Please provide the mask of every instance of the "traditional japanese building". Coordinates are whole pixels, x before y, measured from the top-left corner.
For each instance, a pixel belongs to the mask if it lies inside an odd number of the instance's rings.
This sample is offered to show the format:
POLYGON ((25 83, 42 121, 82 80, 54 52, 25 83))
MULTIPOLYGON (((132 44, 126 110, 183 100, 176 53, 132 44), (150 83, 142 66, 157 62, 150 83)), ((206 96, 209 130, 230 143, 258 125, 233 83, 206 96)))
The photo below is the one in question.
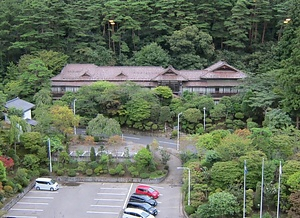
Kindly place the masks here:
POLYGON ((171 88, 174 94, 180 95, 184 91, 196 92, 202 95, 210 94, 217 102, 222 96, 230 96, 238 93, 238 87, 242 81, 247 75, 223 61, 219 61, 211 66, 202 70, 177 70, 170 66, 166 68, 154 66, 97 66, 93 64, 68 64, 62 69, 61 73, 51 79, 52 93, 54 99, 59 99, 66 91, 76 92, 81 86, 88 85, 94 82, 101 81, 108 81, 116 84, 120 84, 126 81, 131 81, 145 88, 154 88, 158 86, 167 86, 171 88))

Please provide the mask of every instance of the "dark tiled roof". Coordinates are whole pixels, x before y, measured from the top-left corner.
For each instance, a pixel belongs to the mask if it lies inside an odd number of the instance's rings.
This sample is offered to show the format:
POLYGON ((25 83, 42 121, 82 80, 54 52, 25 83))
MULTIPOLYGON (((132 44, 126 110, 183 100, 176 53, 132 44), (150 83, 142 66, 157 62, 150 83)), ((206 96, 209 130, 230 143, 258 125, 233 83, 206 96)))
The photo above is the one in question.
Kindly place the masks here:
POLYGON ((220 61, 216 63, 205 69, 207 72, 203 75, 200 77, 203 79, 241 79, 246 77, 246 75, 242 72, 228 64, 224 61, 220 61))
POLYGON ((220 80, 236 80, 246 78, 245 74, 223 61, 220 61, 203 70, 177 70, 170 66, 166 68, 155 66, 97 66, 93 64, 67 64, 59 74, 51 79, 52 83, 52 86, 69 86, 78 87, 91 84, 92 82, 101 81, 109 81, 118 84, 127 81, 131 81, 144 86, 156 86, 156 81, 181 81, 190 83, 191 82, 199 82, 199 84, 207 80, 214 80, 224 83, 220 80))
POLYGON ((21 99, 17 97, 17 98, 11 100, 6 103, 5 106, 7 108, 15 108, 21 110, 23 110, 23 112, 27 111, 34 107, 35 105, 31 103, 21 99))

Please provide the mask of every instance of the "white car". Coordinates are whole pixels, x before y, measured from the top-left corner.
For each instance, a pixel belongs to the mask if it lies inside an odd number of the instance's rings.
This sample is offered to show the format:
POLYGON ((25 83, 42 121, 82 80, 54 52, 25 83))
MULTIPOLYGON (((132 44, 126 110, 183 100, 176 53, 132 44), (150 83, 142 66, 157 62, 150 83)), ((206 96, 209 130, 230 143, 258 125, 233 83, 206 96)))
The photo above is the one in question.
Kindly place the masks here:
POLYGON ((126 208, 123 213, 123 214, 122 218, 137 218, 135 217, 144 218, 155 218, 155 217, 147 212, 144 211, 140 209, 134 208, 126 208))
POLYGON ((50 178, 37 178, 35 182, 35 189, 38 190, 44 190, 55 191, 59 189, 59 186, 57 182, 50 178))

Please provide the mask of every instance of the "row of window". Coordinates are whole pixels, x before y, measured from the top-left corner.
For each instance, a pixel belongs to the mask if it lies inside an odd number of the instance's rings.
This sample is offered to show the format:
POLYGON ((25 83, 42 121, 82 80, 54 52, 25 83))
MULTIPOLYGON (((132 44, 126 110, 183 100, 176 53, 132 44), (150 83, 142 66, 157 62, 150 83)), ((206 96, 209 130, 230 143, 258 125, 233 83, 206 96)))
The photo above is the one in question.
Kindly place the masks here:
MULTIPOLYGON (((182 91, 197 92, 202 94, 219 93, 238 93, 238 89, 235 87, 186 87, 182 89, 184 90, 182 91)), ((76 92, 78 91, 80 87, 52 87, 52 93, 57 93, 72 92, 76 92)), ((178 89, 178 87, 171 87, 173 91, 177 91, 178 89)))
POLYGON ((238 89, 235 87, 186 87, 182 89, 184 90, 182 91, 196 92, 204 94, 217 93, 234 93, 232 94, 238 93, 238 89))

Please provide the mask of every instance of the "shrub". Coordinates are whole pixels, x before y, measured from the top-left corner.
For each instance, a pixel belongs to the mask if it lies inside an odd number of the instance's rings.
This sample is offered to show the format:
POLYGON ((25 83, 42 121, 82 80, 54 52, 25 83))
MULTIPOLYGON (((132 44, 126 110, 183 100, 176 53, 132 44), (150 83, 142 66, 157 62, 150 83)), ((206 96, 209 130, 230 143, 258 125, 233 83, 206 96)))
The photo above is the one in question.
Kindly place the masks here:
POLYGON ((78 163, 77 171, 83 173, 86 169, 86 162, 82 162, 84 161, 78 163))
POLYGON ((20 193, 23 192, 23 188, 22 185, 21 185, 17 183, 15 186, 16 187, 16 191, 20 193))
POLYGON ((98 176, 102 173, 103 173, 103 168, 100 164, 98 167, 94 169, 94 173, 98 176))
POLYGON ((185 208, 185 212, 189 215, 193 214, 193 212, 194 214, 196 210, 197 209, 192 206, 187 205, 185 208))
POLYGON ((148 173, 143 172, 145 173, 141 173, 140 176, 142 179, 145 179, 150 177, 150 174, 148 173))
POLYGON ((135 168, 137 167, 131 166, 129 168, 128 166, 128 171, 129 171, 132 177, 138 177, 139 173, 137 169, 135 168))
POLYGON ((116 173, 116 169, 112 168, 113 169, 109 169, 109 174, 111 175, 115 175, 116 173))
POLYGON ((87 169, 85 172, 87 176, 92 176, 93 174, 93 170, 91 169, 87 169))
POLYGON ((43 169, 43 168, 39 170, 40 177, 41 176, 49 176, 49 169, 43 169))
POLYGON ((76 175, 76 171, 73 169, 69 169, 68 172, 68 176, 71 177, 75 177, 76 175))
POLYGON ((92 161, 96 161, 96 155, 95 148, 93 147, 91 147, 90 152, 90 160, 92 161))
POLYGON ((64 170, 62 169, 58 169, 56 172, 57 175, 59 176, 63 176, 64 174, 64 170))
POLYGON ((5 192, 6 193, 10 196, 12 193, 13 195, 13 190, 12 186, 8 185, 5 185, 7 186, 3 186, 5 187, 3 188, 5 192))
MULTIPOLYGON (((122 164, 119 163, 115 169, 117 175, 118 173, 119 175, 123 172, 121 171, 124 171, 124 168, 122 164)), ((124 172, 124 173, 125 173, 126 172, 124 172)), ((124 174, 123 173, 123 175, 124 175, 124 174)))
POLYGON ((22 185, 22 187, 24 187, 28 186, 29 182, 30 182, 28 172, 27 174, 28 170, 23 168, 18 168, 17 173, 16 171, 16 175, 14 179, 16 182, 22 185))
POLYGON ((97 162, 98 161, 93 161, 87 164, 89 168, 93 169, 93 170, 97 168, 99 165, 97 162))

